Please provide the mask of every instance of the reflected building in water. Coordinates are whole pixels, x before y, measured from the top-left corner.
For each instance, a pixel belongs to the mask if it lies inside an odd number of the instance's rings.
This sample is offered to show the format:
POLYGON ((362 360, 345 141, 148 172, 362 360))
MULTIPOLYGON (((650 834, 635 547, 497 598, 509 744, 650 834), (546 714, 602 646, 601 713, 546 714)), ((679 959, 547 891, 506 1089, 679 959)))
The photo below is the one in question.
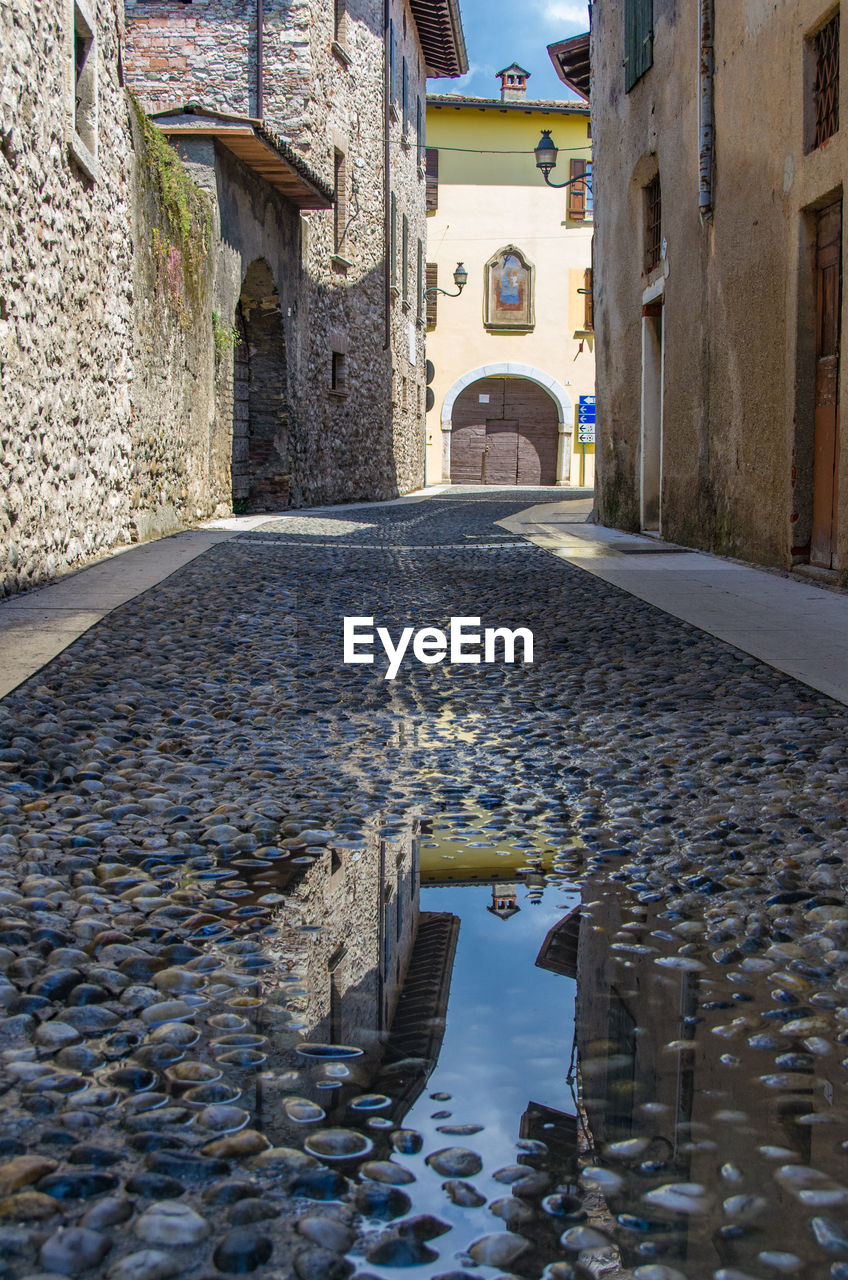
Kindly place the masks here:
MULTIPOLYGON (((804 1049, 799 1039, 781 1033, 785 1021, 775 992, 757 991, 755 974, 687 964, 676 949, 690 934, 673 935, 666 903, 627 906, 607 887, 594 886, 583 890, 583 919, 578 924, 576 1037, 583 1117, 588 1125, 591 1162, 605 1164, 607 1144, 643 1139, 626 1199, 610 1199, 612 1213, 646 1214, 644 1193, 669 1181, 700 1184, 713 1208, 690 1216, 659 1212, 660 1232, 651 1239, 652 1258, 684 1264, 691 1277, 712 1276, 714 1268, 755 1266, 758 1251, 768 1249, 805 1254, 811 1244, 810 1211, 774 1175, 782 1164, 810 1166, 837 1184, 844 1180, 843 1159, 833 1126, 833 1057, 790 1052, 780 1071, 780 1054, 804 1049), (742 1192, 769 1197, 759 1218, 737 1220, 721 1207, 742 1192), (681 968, 655 964, 663 953, 662 938, 667 940, 665 951, 681 968)), ((615 1230, 625 1266, 644 1264, 647 1237, 637 1230, 615 1230)), ((813 1265, 804 1275, 819 1275, 813 1265)))

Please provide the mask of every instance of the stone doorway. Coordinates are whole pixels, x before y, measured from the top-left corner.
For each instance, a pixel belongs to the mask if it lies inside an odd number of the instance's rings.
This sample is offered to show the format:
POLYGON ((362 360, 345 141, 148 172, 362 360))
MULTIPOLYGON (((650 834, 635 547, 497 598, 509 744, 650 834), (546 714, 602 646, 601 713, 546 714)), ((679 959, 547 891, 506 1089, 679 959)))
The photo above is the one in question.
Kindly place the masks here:
POLYGON ((245 276, 235 314, 235 326, 240 339, 234 350, 232 448, 231 471, 233 509, 238 513, 276 510, 287 506, 290 481, 288 470, 288 422, 286 406, 286 353, 279 294, 271 271, 265 259, 257 259, 250 266, 245 276))

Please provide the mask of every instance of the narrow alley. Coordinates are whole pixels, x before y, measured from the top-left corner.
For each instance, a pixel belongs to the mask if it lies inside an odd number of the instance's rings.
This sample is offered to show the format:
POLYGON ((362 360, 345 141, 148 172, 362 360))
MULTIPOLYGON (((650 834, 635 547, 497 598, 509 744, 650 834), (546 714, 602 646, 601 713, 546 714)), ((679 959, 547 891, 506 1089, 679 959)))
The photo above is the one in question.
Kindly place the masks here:
POLYGON ((547 1279, 602 1275, 643 1280, 848 1275, 845 1066, 848 910, 840 884, 848 770, 848 713, 845 706, 537 546, 501 523, 550 498, 550 490, 473 491, 269 520, 216 545, 107 616, 0 702, 1 1004, 0 1275, 135 1280, 254 1273, 258 1280, 414 1276, 547 1279), (404 662, 392 681, 379 648, 373 665, 342 665, 343 618, 370 617, 396 638, 404 627, 448 629, 451 617, 534 633, 533 663, 404 662))

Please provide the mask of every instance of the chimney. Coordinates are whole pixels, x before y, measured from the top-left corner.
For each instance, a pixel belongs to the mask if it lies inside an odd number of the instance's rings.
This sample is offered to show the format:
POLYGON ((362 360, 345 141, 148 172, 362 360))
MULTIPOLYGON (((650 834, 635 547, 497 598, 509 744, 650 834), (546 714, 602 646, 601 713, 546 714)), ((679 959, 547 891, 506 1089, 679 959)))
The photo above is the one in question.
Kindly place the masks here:
POLYGON ((501 100, 505 102, 513 102, 524 101, 526 96, 526 82, 531 73, 520 67, 516 62, 496 74, 501 82, 501 100))

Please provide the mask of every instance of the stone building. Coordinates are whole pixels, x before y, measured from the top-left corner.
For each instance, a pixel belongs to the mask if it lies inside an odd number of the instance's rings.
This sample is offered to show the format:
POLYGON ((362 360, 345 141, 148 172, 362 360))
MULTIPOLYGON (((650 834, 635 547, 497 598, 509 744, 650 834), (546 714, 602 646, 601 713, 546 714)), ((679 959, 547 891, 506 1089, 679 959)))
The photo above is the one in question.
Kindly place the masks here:
POLYGON ((224 3, 135 0, 125 21, 121 0, 25 0, 0 8, 0 489, 0 590, 9 593, 55 576, 119 545, 161 534, 227 510, 390 496, 423 483, 423 327, 414 308, 416 253, 424 228, 423 105, 425 74, 456 74, 466 66, 460 21, 453 0, 398 1, 386 16, 377 4, 266 5, 260 81, 264 122, 257 117, 255 10, 224 3), (133 86, 164 127, 155 129, 129 90, 133 86), (184 167, 164 138, 166 132, 187 156, 184 167))
POLYGON ((423 125, 426 74, 459 74, 466 66, 461 27, 453 0, 393 0, 385 12, 382 1, 267 0, 259 10, 224 0, 127 0, 126 74, 145 109, 176 146, 193 178, 210 195, 217 252, 212 298, 224 329, 239 339, 217 374, 216 427, 222 446, 232 437, 233 498, 237 509, 269 509, 285 505, 390 497, 423 484, 424 327, 422 314, 424 217, 423 125))
POLYGON ((543 130, 550 131, 561 157, 551 181, 579 178, 592 168, 589 108, 585 101, 536 101, 527 97, 527 72, 515 63, 500 72, 501 96, 490 99, 451 94, 427 98, 428 217, 428 284, 455 293, 452 276, 459 260, 468 271, 468 282, 460 297, 429 296, 427 354, 432 367, 431 402, 427 417, 427 476, 430 483, 592 484, 594 472, 594 444, 579 442, 576 421, 579 397, 594 395, 594 344, 589 287, 593 215, 590 185, 580 180, 566 190, 547 187, 535 164, 534 151, 543 130))
POLYGON ((705 0, 685 6, 666 0, 608 0, 593 7, 591 47, 593 129, 597 146, 596 328, 598 333, 599 515, 603 522, 783 568, 798 567, 845 582, 848 571, 848 462, 839 431, 839 407, 847 392, 839 354, 844 305, 840 284, 845 232, 841 206, 848 142, 840 125, 841 35, 838 6, 824 0, 705 0))
POLYGON ((207 210, 198 192, 175 169, 166 199, 160 182, 168 164, 148 142, 123 88, 120 53, 122 14, 109 0, 25 1, 0 7, 0 344, 0 595, 33 584, 119 545, 210 515, 225 495, 208 474, 208 447, 214 374, 207 210), (173 221, 179 203, 181 226, 173 221))

